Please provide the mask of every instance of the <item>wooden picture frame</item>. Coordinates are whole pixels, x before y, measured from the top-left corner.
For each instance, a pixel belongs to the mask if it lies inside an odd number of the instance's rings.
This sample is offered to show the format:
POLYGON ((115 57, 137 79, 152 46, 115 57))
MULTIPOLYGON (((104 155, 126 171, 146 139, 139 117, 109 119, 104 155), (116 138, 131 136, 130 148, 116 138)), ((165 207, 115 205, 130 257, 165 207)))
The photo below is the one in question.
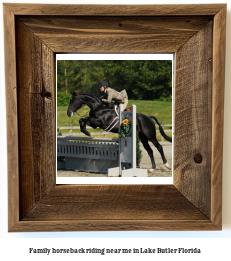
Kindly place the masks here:
POLYGON ((4 12, 4 24, 7 126, 8 160, 8 185, 9 189, 8 202, 9 215, 8 228, 10 232, 35 231, 162 230, 222 230, 222 162, 225 50, 226 4, 192 5, 79 5, 3 4, 4 12), (55 97, 55 53, 104 53, 175 53, 174 166, 174 185, 56 185, 55 179, 56 167, 55 151, 56 137, 55 114, 56 108, 55 97))

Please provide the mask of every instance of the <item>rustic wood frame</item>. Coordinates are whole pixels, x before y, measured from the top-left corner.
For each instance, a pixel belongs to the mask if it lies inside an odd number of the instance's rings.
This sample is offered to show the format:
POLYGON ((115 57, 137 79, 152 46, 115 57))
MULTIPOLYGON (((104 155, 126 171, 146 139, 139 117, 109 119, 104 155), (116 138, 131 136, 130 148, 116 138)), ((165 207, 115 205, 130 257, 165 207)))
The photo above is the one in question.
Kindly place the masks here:
POLYGON ((221 206, 223 121, 224 78, 225 66, 225 48, 226 4, 212 5, 125 5, 121 6, 99 5, 67 5, 3 4, 4 12, 7 123, 8 161, 8 185, 9 189, 8 204, 9 213, 8 228, 10 232, 33 231, 147 230, 222 230, 221 206), (175 53, 175 113, 174 178, 174 185, 55 185, 55 64, 54 60, 55 54, 64 52, 141 53, 175 53))

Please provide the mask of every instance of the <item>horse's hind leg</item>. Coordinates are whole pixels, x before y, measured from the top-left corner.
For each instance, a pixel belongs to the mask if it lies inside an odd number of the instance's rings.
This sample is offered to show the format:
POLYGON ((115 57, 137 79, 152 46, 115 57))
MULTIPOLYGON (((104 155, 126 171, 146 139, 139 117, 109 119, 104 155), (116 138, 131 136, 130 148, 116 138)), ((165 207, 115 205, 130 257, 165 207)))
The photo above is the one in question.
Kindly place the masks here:
POLYGON ((152 139, 152 142, 159 152, 162 158, 163 162, 168 169, 171 169, 171 167, 169 163, 167 161, 165 157, 162 145, 156 140, 158 139, 154 139, 153 141, 152 139))
POLYGON ((151 159, 152 167, 149 171, 153 171, 151 170, 156 169, 156 166, 153 154, 153 151, 150 146, 148 142, 148 141, 147 137, 143 134, 139 132, 139 136, 140 140, 142 143, 150 158, 151 159))

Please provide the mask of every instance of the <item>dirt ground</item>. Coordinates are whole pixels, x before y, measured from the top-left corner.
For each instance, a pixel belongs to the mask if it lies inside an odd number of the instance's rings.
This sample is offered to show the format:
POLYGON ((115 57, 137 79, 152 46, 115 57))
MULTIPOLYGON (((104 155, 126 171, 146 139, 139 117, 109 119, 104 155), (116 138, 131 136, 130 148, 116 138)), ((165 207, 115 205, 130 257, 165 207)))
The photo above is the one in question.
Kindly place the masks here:
MULTIPOLYGON (((163 163, 160 155, 156 148, 150 142, 150 145, 153 150, 155 160, 157 168, 152 172, 148 172, 148 176, 151 177, 171 177, 172 175, 172 170, 167 169, 163 163)), ((58 170, 57 172, 57 176, 60 177, 107 177, 107 174, 97 173, 92 173, 75 171, 65 170, 58 170)), ((172 144, 169 142, 160 142, 163 147, 164 153, 167 160, 171 167, 172 165, 172 144)), ((142 144, 140 147, 142 151, 142 159, 141 161, 140 168, 149 170, 151 166, 151 162, 149 157, 146 151, 143 147, 142 144)))

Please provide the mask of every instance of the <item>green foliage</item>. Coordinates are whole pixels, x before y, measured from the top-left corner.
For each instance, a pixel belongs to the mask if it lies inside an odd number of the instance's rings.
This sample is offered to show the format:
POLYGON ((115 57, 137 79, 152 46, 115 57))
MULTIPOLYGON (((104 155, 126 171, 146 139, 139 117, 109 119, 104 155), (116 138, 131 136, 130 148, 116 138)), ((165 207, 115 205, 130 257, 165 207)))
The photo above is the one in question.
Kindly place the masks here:
POLYGON ((71 95, 70 93, 66 94, 65 92, 61 91, 60 90, 57 94, 57 106, 68 106, 70 101, 71 95))
MULTIPOLYGON (((119 136, 120 138, 124 137, 128 137, 127 136, 131 128, 131 125, 129 120, 128 119, 124 119, 121 124, 120 127, 119 132, 119 136)), ((140 141, 138 131, 136 131, 136 167, 140 168, 140 164, 142 157, 142 152, 140 148, 140 141)))
POLYGON ((129 119, 124 119, 121 123, 119 131, 119 137, 127 137, 128 134, 130 130, 131 126, 129 119))
POLYGON ((92 60, 83 61, 77 60, 58 60, 57 65, 57 72, 58 106, 62 105, 66 105, 65 95, 69 94, 70 91, 82 92, 99 93, 98 86, 99 81, 104 80, 108 81, 110 87, 119 91, 126 89, 129 99, 135 99, 152 100, 163 99, 167 100, 171 99, 172 91, 172 61, 166 60, 140 60, 104 60, 100 61, 92 60))

